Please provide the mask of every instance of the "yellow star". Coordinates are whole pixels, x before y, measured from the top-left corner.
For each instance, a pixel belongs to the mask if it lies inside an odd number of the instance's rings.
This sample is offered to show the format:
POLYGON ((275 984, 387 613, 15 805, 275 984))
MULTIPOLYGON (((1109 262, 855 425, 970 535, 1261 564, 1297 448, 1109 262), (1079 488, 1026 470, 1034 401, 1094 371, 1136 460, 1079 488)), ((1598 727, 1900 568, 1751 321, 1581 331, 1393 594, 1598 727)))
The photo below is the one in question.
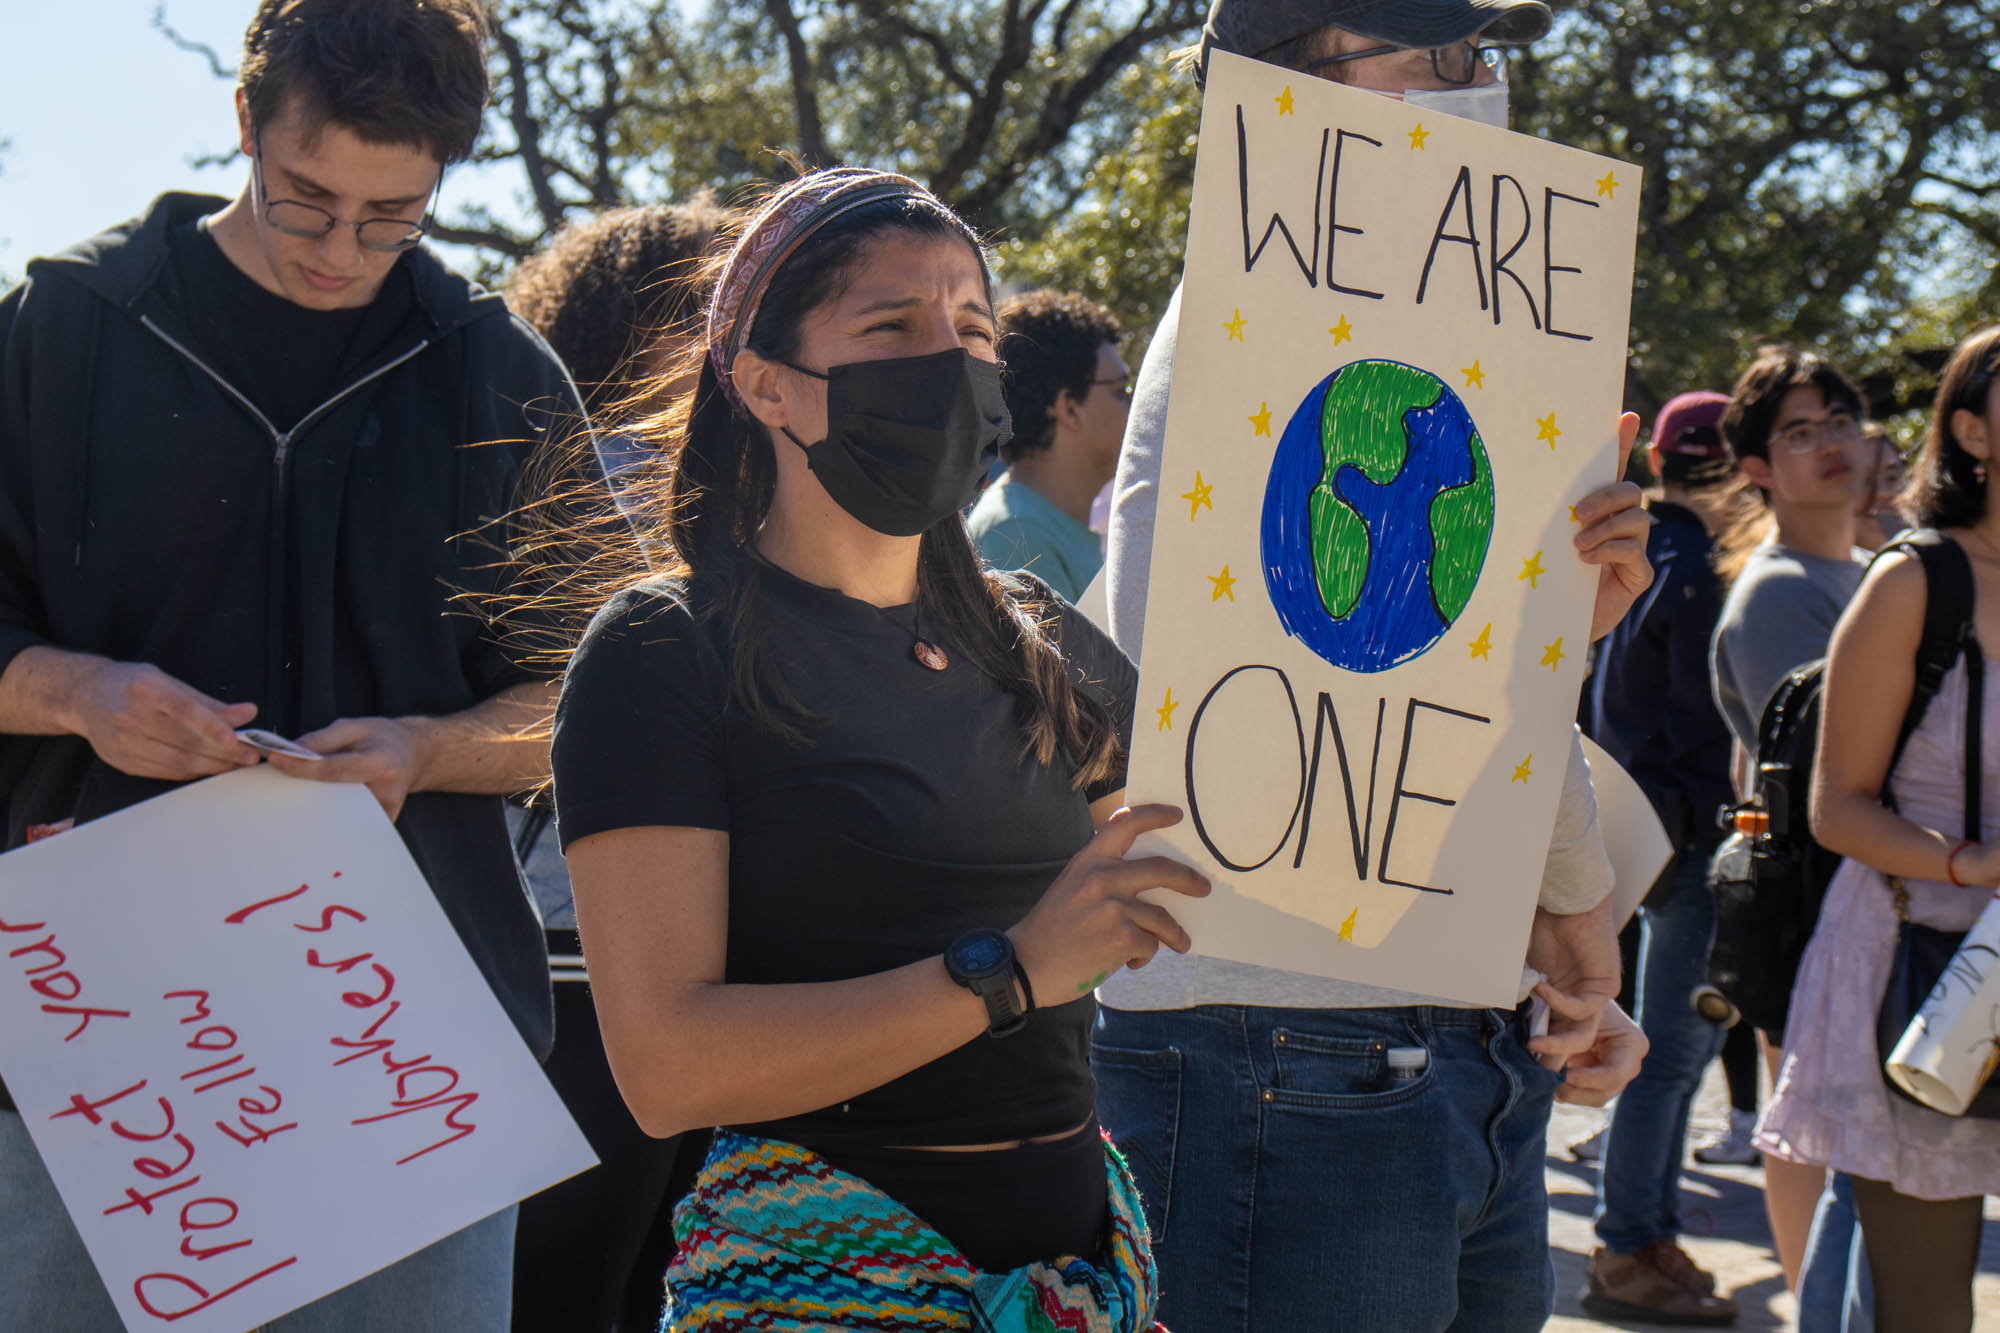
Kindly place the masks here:
POLYGON ((1492 623, 1488 622, 1484 627, 1479 635, 1470 644, 1470 655, 1484 661, 1490 661, 1492 623))
POLYGON ((1293 96, 1290 88, 1287 84, 1275 99, 1278 109, 1278 114, 1282 116, 1293 114, 1293 96))
POLYGON ((1523 568, 1516 581, 1525 580, 1530 582, 1532 588, 1538 588, 1538 578, 1546 572, 1540 562, 1542 552, 1538 550, 1535 554, 1523 562, 1523 568))
POLYGON ((1270 427, 1271 417, 1267 402, 1260 403, 1260 413, 1251 415, 1248 419, 1252 425, 1257 436, 1269 437, 1271 433, 1270 427))
POLYGON ((1555 670, 1566 655, 1562 650, 1563 637, 1559 636, 1553 643, 1545 646, 1540 664, 1555 670))
POLYGON ((1615 190, 1619 183, 1616 179, 1613 171, 1608 170, 1606 176, 1596 181, 1598 196, 1615 199, 1615 190))
POLYGON ((1547 443, 1553 452, 1555 448, 1555 441, 1562 433, 1555 423, 1556 419, 1555 411, 1551 411, 1546 418, 1536 417, 1539 430, 1536 439, 1547 443))
POLYGON ((1485 375, 1483 371, 1479 360, 1475 359, 1470 367, 1461 368, 1461 373, 1465 375, 1467 388, 1483 388, 1485 375))
POLYGON ((1429 133, 1420 122, 1408 134, 1411 150, 1420 151, 1425 150, 1425 142, 1429 133))
POLYGON ((1580 518, 1577 505, 1573 504, 1568 506, 1569 518, 1572 523, 1580 523, 1580 518))
POLYGON ((1171 729, 1173 712, 1180 704, 1172 698, 1171 687, 1166 692, 1164 705, 1155 710, 1159 718, 1158 730, 1163 731, 1171 729))
POLYGON ((1218 576, 1208 576, 1210 581, 1214 586, 1211 601, 1220 600, 1225 596, 1233 603, 1233 585, 1235 581, 1229 571, 1229 567, 1226 563, 1218 576))
POLYGON ((1358 914, 1358 908, 1352 910, 1339 928, 1338 939, 1343 941, 1352 942, 1353 938, 1353 930, 1358 914))
POLYGON ((1203 481, 1200 471, 1197 468, 1194 487, 1190 492, 1182 493, 1180 498, 1190 501, 1190 522, 1194 521, 1196 513, 1199 509, 1205 507, 1213 509, 1211 498, 1212 486, 1203 481))
POLYGON ((1532 775, 1531 765, 1532 753, 1515 767, 1511 781, 1525 784, 1532 775))
POLYGON ((1334 345, 1338 346, 1345 342, 1351 341, 1353 327, 1344 314, 1343 314, 1335 326, 1329 327, 1329 333, 1334 337, 1334 345))
POLYGON ((1234 341, 1243 341, 1243 329, 1247 322, 1241 314, 1239 308, 1233 311, 1233 319, 1224 323, 1224 327, 1227 333, 1227 340, 1234 341))

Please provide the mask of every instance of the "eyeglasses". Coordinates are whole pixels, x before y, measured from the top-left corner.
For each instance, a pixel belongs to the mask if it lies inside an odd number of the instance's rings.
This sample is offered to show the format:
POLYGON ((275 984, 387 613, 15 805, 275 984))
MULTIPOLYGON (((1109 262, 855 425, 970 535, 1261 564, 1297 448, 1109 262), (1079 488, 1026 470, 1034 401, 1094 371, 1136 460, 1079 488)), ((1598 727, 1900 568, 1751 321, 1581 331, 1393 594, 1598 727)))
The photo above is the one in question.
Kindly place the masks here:
MULTIPOLYGON (((404 253, 421 243, 431 221, 431 211, 429 207, 418 221, 381 217, 352 222, 338 218, 323 208, 297 200, 271 200, 263 172, 260 130, 252 138, 256 148, 255 173, 259 196, 263 201, 265 219, 274 230, 301 239, 315 240, 325 236, 339 226, 351 227, 361 248, 378 253, 404 253)), ((434 206, 443 181, 441 172, 430 203, 434 206)))
POLYGON ((1492 70, 1496 77, 1504 74, 1505 49, 1466 41, 1445 48, 1410 48, 1387 44, 1311 61, 1306 64, 1306 72, 1313 73, 1330 66, 1362 60, 1421 51, 1427 55, 1435 77, 1445 84, 1461 86, 1473 83, 1482 67, 1492 70))
POLYGON ((1790 453, 1801 454, 1816 450, 1829 443, 1844 444, 1859 440, 1861 433, 1858 417, 1848 413, 1835 412, 1819 420, 1796 422, 1772 434, 1770 442, 1775 447, 1790 453))
POLYGON ((1094 378, 1088 382, 1093 385, 1116 386, 1116 395, 1122 400, 1129 403, 1133 396, 1133 386, 1129 377, 1116 377, 1112 378, 1094 378))

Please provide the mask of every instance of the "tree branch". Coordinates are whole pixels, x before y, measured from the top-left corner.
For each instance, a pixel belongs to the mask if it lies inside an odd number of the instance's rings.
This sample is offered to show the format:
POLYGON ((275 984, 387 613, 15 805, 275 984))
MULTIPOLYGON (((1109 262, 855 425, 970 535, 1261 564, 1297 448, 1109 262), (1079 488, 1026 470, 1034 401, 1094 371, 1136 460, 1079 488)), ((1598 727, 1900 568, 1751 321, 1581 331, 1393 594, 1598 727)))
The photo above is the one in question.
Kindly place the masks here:
POLYGON ((471 246, 495 251, 517 261, 525 259, 536 250, 537 240, 522 237, 498 226, 453 225, 434 222, 426 233, 428 238, 449 243, 471 246))
POLYGON ((765 0, 766 8, 779 28, 786 47, 796 116, 800 154, 809 166, 823 165, 830 160, 825 141, 823 125, 815 88, 811 58, 796 15, 788 0, 765 0))
POLYGON ((507 120, 517 140, 518 151, 531 193, 546 230, 554 231, 563 222, 564 210, 555 194, 540 139, 541 127, 533 109, 527 60, 520 42, 497 17, 492 30, 493 40, 501 51, 509 74, 507 120))
POLYGON ((1200 11, 1191 0, 1173 0, 1155 20, 1150 3, 1125 32, 1101 50, 1087 69, 1065 88, 1051 90, 1031 135, 976 187, 956 197, 945 196, 954 206, 976 217, 993 208, 1030 165, 1049 155, 1067 139, 1086 106, 1142 49, 1156 41, 1182 31, 1199 21, 1200 11))
POLYGON ((157 4, 151 18, 151 26, 176 48, 204 59, 213 77, 234 82, 237 74, 236 69, 226 64, 213 46, 186 37, 168 22, 165 4, 157 4))

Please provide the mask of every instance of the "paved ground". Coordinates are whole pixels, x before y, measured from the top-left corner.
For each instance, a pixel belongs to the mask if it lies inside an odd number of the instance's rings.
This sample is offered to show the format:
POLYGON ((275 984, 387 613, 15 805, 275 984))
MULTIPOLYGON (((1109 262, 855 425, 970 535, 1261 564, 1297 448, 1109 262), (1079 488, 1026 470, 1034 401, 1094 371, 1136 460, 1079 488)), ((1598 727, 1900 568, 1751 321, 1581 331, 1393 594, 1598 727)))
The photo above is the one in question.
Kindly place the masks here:
MULTIPOLYGON (((1770 1242, 1761 1191, 1762 1171, 1756 1167, 1706 1167, 1688 1160, 1683 1178, 1684 1220, 1691 1233, 1682 1242, 1695 1261, 1718 1275, 1720 1289, 1736 1296, 1742 1309, 1739 1330, 1792 1328, 1793 1306, 1770 1242)), ((1555 1333, 1579 1333, 1613 1327, 1649 1330, 1660 1326, 1639 1323, 1608 1325, 1581 1313, 1577 1301, 1594 1241, 1590 1219, 1597 1179, 1596 1165, 1572 1162, 1564 1149, 1568 1141, 1598 1124, 1600 1113, 1559 1106, 1550 1128, 1547 1178, 1551 1201, 1551 1230, 1556 1276, 1556 1315, 1548 1327, 1555 1333)), ((2000 1205, 2000 1201, 1989 1199, 1981 1269, 1976 1288, 1977 1328, 2000 1329, 2000 1205)), ((1696 1106, 1693 1138, 1726 1122, 1728 1105, 1718 1065, 1712 1065, 1696 1106)))

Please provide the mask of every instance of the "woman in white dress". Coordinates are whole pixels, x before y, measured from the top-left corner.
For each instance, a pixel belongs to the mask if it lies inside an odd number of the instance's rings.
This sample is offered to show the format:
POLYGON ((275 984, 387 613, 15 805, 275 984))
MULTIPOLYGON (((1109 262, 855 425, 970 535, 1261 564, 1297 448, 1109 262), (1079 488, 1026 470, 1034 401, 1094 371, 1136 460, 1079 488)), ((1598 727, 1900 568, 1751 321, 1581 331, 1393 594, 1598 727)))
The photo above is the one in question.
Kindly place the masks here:
MULTIPOLYGON (((1910 921, 1956 932, 1970 927, 2000 879, 2000 720, 1982 726, 1982 842, 1962 841, 1968 656, 1955 664, 1894 768, 1895 811, 1879 798, 1911 694, 1928 587, 1917 557, 1901 552, 1877 562, 1834 631, 1826 679, 1822 738, 1814 791, 1814 833, 1822 845, 1848 858, 1833 881, 1794 993, 1777 1092, 1757 1135, 1759 1148, 1790 1161, 1828 1166, 1850 1174, 1876 1291, 1878 1327, 1889 1333, 1970 1331, 1983 1195, 2000 1192, 2000 1122, 1955 1119, 1893 1096, 1884 1082, 1875 1037, 1876 1014, 1892 967, 1898 925, 1892 876, 1905 888, 1910 921)), ((1918 462, 1911 498, 1917 522, 1944 530, 1967 553, 1975 581, 1974 629, 1979 643, 2000 645, 2000 514, 1991 502, 1993 461, 2000 444, 2000 397, 1993 380, 2000 363, 2000 329, 1988 329, 1961 344, 1945 369, 1928 438, 1918 462)), ((1996 664, 1981 655, 1989 678, 1996 664)))

